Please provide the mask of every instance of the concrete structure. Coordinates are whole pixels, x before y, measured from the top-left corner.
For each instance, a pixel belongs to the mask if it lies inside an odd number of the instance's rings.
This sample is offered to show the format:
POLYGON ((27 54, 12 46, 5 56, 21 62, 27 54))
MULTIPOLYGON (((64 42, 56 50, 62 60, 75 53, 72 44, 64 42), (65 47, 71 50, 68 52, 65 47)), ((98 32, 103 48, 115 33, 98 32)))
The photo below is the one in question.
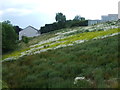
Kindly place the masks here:
POLYGON ((118 14, 107 14, 109 15, 105 15, 101 16, 101 20, 88 20, 88 25, 92 25, 102 22, 113 21, 117 21, 118 19, 118 14))
POLYGON ((117 21, 118 19, 118 14, 107 14, 109 15, 104 16, 106 15, 100 17, 102 18, 101 22, 113 21, 117 21))
POLYGON ((22 36, 32 37, 40 35, 39 30, 38 30, 31 26, 29 26, 27 27, 21 31, 19 33, 19 40, 23 39, 22 38, 22 36))
POLYGON ((102 18, 101 21, 101 22, 105 22, 109 21, 109 20, 108 16, 104 16, 106 15, 100 17, 102 18))
POLYGON ((101 20, 88 20, 88 26, 91 25, 93 25, 101 22, 101 20))

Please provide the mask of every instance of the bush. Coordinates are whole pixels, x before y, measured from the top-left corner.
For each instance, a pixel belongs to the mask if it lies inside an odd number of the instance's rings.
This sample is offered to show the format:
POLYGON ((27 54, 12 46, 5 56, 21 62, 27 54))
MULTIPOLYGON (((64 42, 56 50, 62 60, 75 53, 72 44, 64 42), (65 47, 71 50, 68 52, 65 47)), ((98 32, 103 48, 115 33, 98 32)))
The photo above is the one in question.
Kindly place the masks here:
POLYGON ((75 27, 82 26, 88 26, 88 21, 87 20, 83 21, 78 21, 74 20, 70 22, 72 23, 71 26, 71 27, 75 27))
POLYGON ((98 29, 98 31, 103 31, 105 29, 98 29))
POLYGON ((89 30, 85 30, 85 32, 89 32, 89 30))
POLYGON ((92 85, 90 84, 91 83, 85 80, 79 80, 75 86, 78 88, 92 88, 92 85))
POLYGON ((44 27, 41 27, 40 31, 42 32, 40 33, 46 33, 60 29, 65 28, 65 22, 56 22, 58 23, 47 24, 46 23, 44 27))
POLYGON ((87 20, 83 21, 69 20, 68 20, 64 22, 57 22, 50 24, 46 24, 45 26, 41 27, 40 32, 41 30, 41 35, 43 33, 47 33, 53 31, 65 28, 68 28, 82 26, 87 26, 88 25, 88 21, 87 20))
POLYGON ((25 36, 22 36, 22 40, 24 43, 28 43, 29 42, 29 38, 25 36))
POLYGON ((104 74, 103 76, 104 73, 102 68, 96 68, 93 72, 94 79, 95 81, 98 85, 96 86, 102 85, 100 84, 104 82, 104 74))

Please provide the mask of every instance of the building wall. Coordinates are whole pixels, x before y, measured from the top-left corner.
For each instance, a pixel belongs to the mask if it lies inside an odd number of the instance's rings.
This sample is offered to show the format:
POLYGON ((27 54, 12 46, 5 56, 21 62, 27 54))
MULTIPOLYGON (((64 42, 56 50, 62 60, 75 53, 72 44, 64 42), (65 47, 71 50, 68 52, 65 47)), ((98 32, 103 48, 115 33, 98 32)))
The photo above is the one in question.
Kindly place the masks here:
POLYGON ((107 16, 102 16, 102 22, 106 22, 109 21, 109 17, 107 16))
POLYGON ((26 28, 19 32, 19 40, 23 39, 22 38, 22 36, 32 37, 40 35, 36 29, 32 28, 30 26, 26 28))
POLYGON ((103 19, 100 21, 104 22, 111 21, 117 21, 118 19, 118 14, 108 14, 108 16, 104 16, 100 17, 103 19))
POLYGON ((110 21, 117 21, 118 19, 118 14, 109 14, 108 16, 110 21))
POLYGON ((88 25, 93 25, 101 22, 99 21, 101 20, 88 20, 88 25))

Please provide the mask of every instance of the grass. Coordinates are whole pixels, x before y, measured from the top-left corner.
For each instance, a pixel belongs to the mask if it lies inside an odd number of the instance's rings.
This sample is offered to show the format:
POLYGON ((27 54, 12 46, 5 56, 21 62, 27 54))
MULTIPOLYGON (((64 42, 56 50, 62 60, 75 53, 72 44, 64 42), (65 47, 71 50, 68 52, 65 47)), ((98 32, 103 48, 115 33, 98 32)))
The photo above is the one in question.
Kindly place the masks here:
POLYGON ((107 35, 114 33, 120 32, 120 29, 118 28, 116 29, 111 29, 106 31, 102 31, 90 32, 86 32, 78 34, 68 37, 64 39, 59 40, 61 41, 66 40, 73 40, 71 41, 80 40, 85 40, 86 39, 87 40, 92 39, 96 37, 107 35))
MULTIPOLYGON (((119 68, 118 63, 118 39, 120 38, 117 34, 117 36, 110 37, 102 39, 97 40, 93 40, 72 46, 63 48, 61 48, 54 50, 49 50, 45 52, 43 52, 39 54, 27 56, 20 58, 16 61, 3 62, 2 68, 3 74, 3 81, 5 81, 9 87, 10 88, 82 88, 86 87, 91 88, 118 88, 118 81, 117 83, 118 76, 118 72, 119 68), (87 79, 85 80, 80 81, 75 85, 73 84, 75 77, 79 77, 77 76, 83 76, 87 79), (86 81, 86 80, 90 79, 91 81, 90 82, 86 81)), ((101 32, 103 31, 95 32, 89 32, 82 34, 75 35, 74 38, 68 38, 68 41, 72 39, 72 40, 76 40, 78 36, 82 36, 88 38, 92 37, 90 35, 91 33, 94 37, 94 33, 99 35, 114 33, 118 31, 116 30, 109 30, 107 31, 101 32), (89 35, 86 37, 87 33, 89 35)))
POLYGON ((17 50, 11 53, 3 55, 2 58, 3 59, 5 59, 11 57, 16 57, 20 56, 22 52, 29 50, 31 49, 29 48, 28 48, 21 50, 17 50))
MULTIPOLYGON (((60 41, 65 41, 63 42, 56 43, 47 47, 47 48, 51 48, 55 47, 59 45, 70 44, 74 42, 74 41, 81 40, 90 40, 96 37, 100 37, 105 35, 109 35, 115 33, 120 32, 120 29, 118 28, 116 29, 112 29, 105 31, 101 31, 89 32, 79 33, 75 35, 69 36, 63 39, 57 40, 60 41)), ((20 56, 22 52, 32 49, 32 48, 28 48, 27 46, 27 48, 22 50, 22 49, 18 51, 15 51, 10 54, 3 55, 3 59, 11 57, 19 57, 20 56)), ((42 46, 48 45, 53 43, 53 41, 50 41, 50 42, 39 45, 38 45, 34 47, 33 48, 36 48, 42 46)), ((50 35, 48 35, 47 37, 48 39, 50 35)), ((43 37, 41 38, 44 38, 44 34, 43 37)), ((41 50, 43 49, 38 49, 41 50)))

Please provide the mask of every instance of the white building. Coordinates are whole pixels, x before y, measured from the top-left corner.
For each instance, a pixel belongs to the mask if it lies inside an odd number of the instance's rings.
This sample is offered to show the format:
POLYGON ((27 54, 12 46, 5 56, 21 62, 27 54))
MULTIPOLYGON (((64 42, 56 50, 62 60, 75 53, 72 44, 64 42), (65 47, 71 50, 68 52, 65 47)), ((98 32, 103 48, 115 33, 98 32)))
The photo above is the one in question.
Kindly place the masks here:
POLYGON ((19 32, 19 40, 23 39, 22 38, 22 36, 32 37, 40 35, 39 31, 33 27, 31 26, 29 26, 23 29, 23 30, 19 32))
POLYGON ((100 20, 88 20, 88 25, 92 25, 97 24, 101 22, 100 20))
POLYGON ((108 16, 110 21, 117 21, 118 19, 118 14, 109 14, 108 16))
POLYGON ((109 21, 109 17, 104 15, 105 16, 101 16, 102 19, 101 22, 105 22, 109 21))
POLYGON ((105 15, 101 16, 101 20, 88 20, 88 25, 92 25, 102 22, 113 21, 117 21, 118 19, 118 14, 107 14, 109 15, 105 15))
POLYGON ((117 21, 118 19, 118 14, 109 14, 107 15, 101 16, 102 20, 101 19, 102 22, 113 21, 117 21))

